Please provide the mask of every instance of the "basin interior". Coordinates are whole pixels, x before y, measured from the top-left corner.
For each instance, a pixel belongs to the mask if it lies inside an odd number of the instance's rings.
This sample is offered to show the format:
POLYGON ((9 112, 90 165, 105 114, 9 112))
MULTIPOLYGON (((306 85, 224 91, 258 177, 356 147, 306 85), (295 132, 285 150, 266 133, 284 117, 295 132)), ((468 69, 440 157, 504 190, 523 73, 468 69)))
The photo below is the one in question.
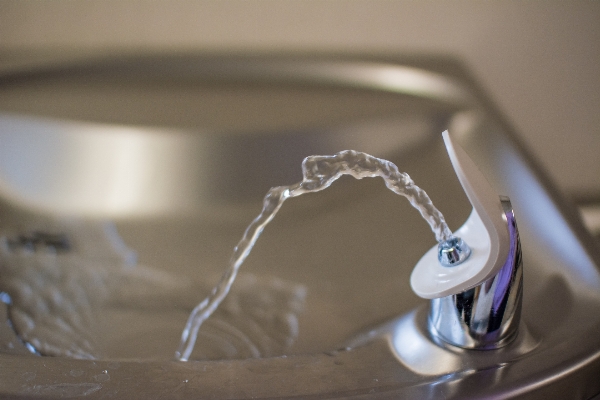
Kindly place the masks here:
MULTIPOLYGON (((212 159, 222 161, 223 180, 207 177, 200 158, 195 169, 189 149, 182 146, 166 146, 183 150, 168 155, 171 168, 186 175, 171 177, 180 182, 175 197, 169 181, 157 179, 143 187, 144 191, 115 207, 115 203, 99 201, 83 192, 60 192, 46 182, 38 184, 30 198, 15 185, 8 189, 9 198, 25 197, 22 203, 4 202, 4 234, 9 241, 38 232, 65 234, 71 247, 52 256, 64 271, 44 284, 59 288, 66 274, 77 278, 92 303, 92 313, 86 333, 94 344, 93 356, 124 359, 172 357, 187 315, 217 282, 246 226, 261 210, 261 197, 288 168, 290 176, 281 185, 301 180, 300 161, 266 155, 259 149, 253 157, 211 154, 212 159), (254 181, 227 176, 233 170, 246 175, 245 169, 258 168, 263 174, 250 174, 254 181), (80 202, 71 209, 80 210, 80 215, 65 214, 62 205, 75 200, 80 202), (108 276, 98 283, 88 269, 105 269, 108 276), (193 187, 199 176, 208 178, 199 190, 186 190, 186 184, 193 187), (127 249, 112 244, 116 235, 110 224, 117 230, 127 249), (147 208, 145 196, 151 204, 153 198, 166 199, 147 208), (39 209, 28 210, 17 207, 28 202, 39 209), (178 169, 177 161, 186 158, 186 170, 178 169), (95 291, 107 291, 106 296, 94 297, 95 291), (94 202, 90 205, 80 203, 87 198, 94 202), (50 208, 55 203, 60 214, 50 208), (79 271, 75 263, 85 263, 79 271), (218 202, 212 195, 219 192, 218 202)), ((435 237, 417 211, 403 198, 387 190, 380 179, 356 180, 343 178, 326 191, 307 195, 287 201, 275 220, 267 228, 245 265, 226 302, 202 330, 198 345, 199 358, 249 357, 258 353, 246 349, 245 341, 265 341, 258 336, 284 335, 257 354, 273 355, 321 352, 337 349, 350 336, 369 325, 408 311, 423 301, 413 294, 409 286, 409 275, 418 258, 435 242, 435 237), (222 335, 234 337, 232 346, 242 347, 237 351, 221 349, 222 335), (241 321, 249 316, 257 321, 241 321)), ((469 214, 469 206, 444 156, 442 143, 430 137, 433 132, 418 132, 427 139, 406 148, 386 149, 386 157, 391 158, 426 190, 456 228, 469 214)), ((5 263, 20 262, 35 270, 45 268, 43 258, 50 250, 39 245, 33 252, 18 247, 6 255, 5 263)), ((129 174, 129 164, 123 164, 123 171, 112 171, 116 176, 129 174)), ((65 186, 50 170, 51 182, 58 187, 65 186)), ((187 143, 197 141, 198 135, 183 135, 187 143)), ((165 140, 181 141, 181 135, 170 134, 165 140)), ((235 137, 241 141, 252 143, 252 137, 235 137)), ((362 135, 370 135, 369 127, 364 125, 362 135)), ((63 170, 59 178, 70 179, 69 174, 63 170)), ((268 137, 274 141, 282 140, 283 135, 268 137)), ((156 152, 150 155, 160 159, 164 154, 156 152)), ((139 160, 150 166, 154 160, 139 160)), ((151 175, 155 170, 141 172, 151 175)))
POLYGON ((506 126, 483 106, 458 96, 451 78, 443 85, 439 75, 426 73, 415 81, 414 68, 408 68, 410 86, 391 79, 386 87, 373 85, 373 77, 388 76, 390 63, 339 63, 341 75, 360 71, 344 82, 319 73, 336 64, 262 63, 252 59, 221 61, 208 58, 193 61, 174 58, 97 63, 18 74, 0 79, 0 255, 1 259, 0 289, 11 329, 0 329, 1 352, 19 355, 4 359, 7 373, 37 371, 32 384, 10 387, 11 393, 63 383, 65 377, 96 386, 105 370, 122 377, 93 388, 132 393, 126 383, 131 376, 151 389, 158 383, 174 390, 188 372, 194 376, 194 390, 206 390, 218 397, 347 394, 395 391, 417 398, 448 393, 466 397, 481 393, 480 379, 488 380, 485 389, 491 395, 534 386, 541 376, 598 393, 589 378, 599 371, 592 357, 598 348, 600 278, 596 253, 574 220, 507 134, 506 126), (301 179, 300 162, 310 154, 330 154, 350 148, 392 160, 427 192, 455 231, 472 211, 446 155, 440 133, 449 127, 500 194, 511 197, 522 239, 524 263, 523 321, 528 337, 527 353, 509 348, 486 357, 479 353, 454 351, 460 371, 455 375, 417 371, 395 358, 388 344, 370 342, 359 349, 335 352, 364 333, 427 304, 410 290, 409 276, 415 263, 436 241, 428 226, 407 200, 388 191, 381 180, 342 178, 326 191, 289 199, 262 235, 223 304, 202 327, 192 360, 232 360, 225 363, 161 363, 173 358, 187 316, 219 280, 244 229, 260 210, 262 197, 271 186, 293 184, 301 179), (27 356, 26 342, 45 355, 99 359, 98 364, 79 364, 76 360, 27 356), (237 383, 223 392, 223 375, 234 376, 237 383), (332 379, 311 386, 315 373, 332 379), (273 376, 281 377, 283 387, 270 385, 273 376), (46 372, 42 359, 54 364, 46 372), (562 367, 576 377, 560 374, 562 367), (116 363, 125 360, 158 362, 116 363))
MULTIPOLYGON (((110 74, 103 70, 81 68, 71 73, 35 74, 5 83, 0 102, 5 112, 0 119, 0 191, 4 199, 1 211, 6 244, 5 263, 17 265, 2 289, 11 295, 15 330, 37 323, 22 340, 43 342, 37 348, 42 354, 109 359, 172 359, 187 315, 218 281, 244 228, 260 212, 262 196, 272 187, 301 181, 301 161, 305 156, 354 149, 392 160, 428 192, 455 229, 465 220, 470 208, 450 167, 439 134, 459 106, 400 93, 380 93, 367 88, 354 88, 298 82, 274 84, 247 78, 216 79, 214 73, 195 76, 151 75, 133 79, 126 73, 110 74), (20 243, 40 232, 65 236, 70 249, 56 251, 51 245, 35 244, 29 248, 20 243), (85 315, 83 322, 61 314, 59 303, 71 304, 72 312, 85 315), (63 292, 58 303, 48 294, 25 294, 29 289, 63 292), (39 314, 28 302, 60 315, 59 321, 39 314), (53 257, 58 271, 54 276, 41 273, 50 261, 43 258, 53 257), (39 286, 27 282, 38 275, 48 275, 39 286), (69 341, 77 343, 72 350, 62 351, 69 341), (75 288, 64 288, 66 276, 75 288), (47 339, 62 334, 66 339, 47 339)), ((408 311, 423 302, 413 294, 408 284, 411 268, 436 238, 407 200, 387 190, 380 179, 359 180, 342 179, 327 190, 288 201, 260 239, 224 304, 202 329, 194 355, 197 359, 238 358, 320 353, 343 347, 344 341, 366 327, 408 311)))

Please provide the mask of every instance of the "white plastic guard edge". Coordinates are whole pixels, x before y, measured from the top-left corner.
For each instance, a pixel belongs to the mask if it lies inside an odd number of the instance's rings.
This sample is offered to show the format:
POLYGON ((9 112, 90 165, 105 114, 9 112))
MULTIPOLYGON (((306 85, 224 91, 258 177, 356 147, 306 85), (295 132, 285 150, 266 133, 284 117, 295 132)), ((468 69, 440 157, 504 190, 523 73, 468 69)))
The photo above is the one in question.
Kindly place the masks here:
POLYGON ((413 270, 411 277, 411 287, 418 296, 428 299, 437 298, 459 293, 478 285, 496 274, 505 263, 509 250, 509 234, 505 215, 498 195, 492 188, 486 179, 462 148, 453 142, 448 131, 444 131, 442 135, 453 167, 466 194, 473 207, 472 213, 463 226, 456 231, 454 235, 463 239, 471 249, 471 256, 461 264, 453 267, 444 267, 439 263, 437 255, 437 245, 432 248, 422 257, 413 270))

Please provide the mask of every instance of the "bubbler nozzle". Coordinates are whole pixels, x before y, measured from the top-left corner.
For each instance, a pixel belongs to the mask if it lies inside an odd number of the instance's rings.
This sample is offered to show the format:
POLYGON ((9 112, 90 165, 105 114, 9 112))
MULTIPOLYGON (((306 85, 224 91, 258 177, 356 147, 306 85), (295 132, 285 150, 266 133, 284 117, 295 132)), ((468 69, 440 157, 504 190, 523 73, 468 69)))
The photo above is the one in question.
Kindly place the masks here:
POLYGON ((429 315, 429 329, 432 336, 450 344, 464 348, 490 349, 501 347, 515 337, 519 324, 522 299, 522 262, 520 241, 513 210, 509 199, 498 195, 463 149, 455 143, 446 130, 443 136, 452 165, 473 208, 468 220, 455 232, 456 236, 430 249, 417 264, 411 276, 411 286, 417 295, 432 300, 429 315))

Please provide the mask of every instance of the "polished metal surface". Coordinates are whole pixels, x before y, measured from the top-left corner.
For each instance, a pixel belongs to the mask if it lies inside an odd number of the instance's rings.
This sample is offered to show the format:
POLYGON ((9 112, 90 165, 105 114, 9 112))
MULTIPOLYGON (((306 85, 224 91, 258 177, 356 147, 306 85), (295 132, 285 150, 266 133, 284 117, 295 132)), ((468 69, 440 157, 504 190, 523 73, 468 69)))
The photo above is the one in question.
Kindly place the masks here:
POLYGON ((446 267, 450 267, 459 265, 467 259, 471 253, 471 249, 465 241, 458 237, 454 237, 442 242, 438 246, 438 259, 441 264, 446 267))
POLYGON ((521 248, 521 244, 513 209, 508 198, 503 198, 502 203, 509 229, 510 251, 505 263, 501 270, 493 277, 473 288, 457 294, 431 300, 429 319, 429 326, 433 336, 458 347, 470 349, 483 349, 487 350, 502 347, 515 338, 520 323, 523 283, 523 272, 521 248))
MULTIPOLYGON (((0 356, 1 394, 7 397, 188 398, 566 398, 587 399, 600 393, 600 257, 596 243, 582 226, 575 213, 546 180, 460 64, 446 59, 417 60, 372 57, 173 55, 150 55, 83 62, 79 64, 9 73, 0 77, 0 231, 8 239, 51 237, 68 237, 69 251, 51 253, 44 245, 34 251, 19 249, 5 255, 0 281, 7 292, 6 270, 18 275, 20 265, 44 268, 35 258, 70 261, 75 284, 87 271, 105 268, 129 290, 91 310, 96 323, 91 331, 99 355, 95 361, 30 355, 6 321, 15 305, 3 305, 0 356), (245 227, 260 209, 261 198, 269 187, 299 181, 301 157, 352 148, 390 159, 424 188, 455 230, 471 210, 450 164, 439 134, 448 127, 499 193, 509 196, 519 221, 524 269, 522 324, 513 341, 498 349, 486 351, 463 349, 436 341, 427 328, 427 303, 410 292, 409 275, 416 262, 435 240, 427 225, 405 200, 388 192, 380 181, 341 180, 325 192, 292 200, 265 231, 231 291, 232 303, 209 325, 189 363, 171 361, 187 314, 216 282, 245 227), (252 335, 257 352, 248 351, 238 331, 218 331, 225 321, 235 329, 278 324, 277 318, 269 319, 269 304, 288 304, 281 288, 303 288, 302 307, 294 308, 297 326, 276 338, 296 338, 286 348, 252 335), (109 240, 101 220, 109 220, 123 241, 109 240), (230 341, 229 353, 220 352, 223 337, 230 341)), ((29 286, 55 284, 52 274, 32 275, 48 277, 31 281, 29 286)), ((38 305, 57 305, 48 290, 38 305)))

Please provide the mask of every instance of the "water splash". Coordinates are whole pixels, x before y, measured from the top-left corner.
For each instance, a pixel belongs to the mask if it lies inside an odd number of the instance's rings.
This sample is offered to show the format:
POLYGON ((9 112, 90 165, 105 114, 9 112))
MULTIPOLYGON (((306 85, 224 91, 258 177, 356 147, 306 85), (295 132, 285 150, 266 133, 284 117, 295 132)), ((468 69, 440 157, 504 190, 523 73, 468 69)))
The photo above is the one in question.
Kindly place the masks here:
POLYGON ((264 198, 262 212, 251 222, 234 250, 227 269, 208 297, 195 307, 189 317, 182 333, 180 345, 174 356, 179 360, 187 361, 193 351, 201 325, 208 319, 219 306, 228 293, 235 279, 239 269, 249 254, 265 227, 275 216, 286 199, 323 190, 329 187, 332 183, 343 175, 350 175, 357 179, 372 177, 381 177, 390 190, 407 198, 429 224, 439 243, 452 238, 452 233, 448 227, 442 214, 434 206, 425 191, 416 186, 408 174, 400 172, 394 163, 361 152, 346 150, 331 156, 313 156, 305 158, 302 164, 303 180, 295 185, 272 187, 264 198))
MULTIPOLYGON (((0 234, 0 301, 10 325, 4 326, 12 338, 10 328, 16 334, 14 351, 28 350, 36 355, 91 359, 113 359, 162 360, 172 358, 172 349, 160 347, 159 343, 172 343, 181 333, 177 324, 196 303, 198 290, 207 293, 212 288, 201 281, 193 281, 138 263, 136 254, 126 246, 112 223, 60 219, 17 229, 18 235, 10 228, 0 234), (152 335, 143 335, 151 328, 152 335)), ((268 357, 285 355, 298 338, 298 318, 304 308, 306 288, 301 285, 266 275, 239 274, 236 285, 203 327, 195 352, 200 358, 214 360, 268 357)), ((6 343, 0 343, 0 351, 7 352, 6 343)))

